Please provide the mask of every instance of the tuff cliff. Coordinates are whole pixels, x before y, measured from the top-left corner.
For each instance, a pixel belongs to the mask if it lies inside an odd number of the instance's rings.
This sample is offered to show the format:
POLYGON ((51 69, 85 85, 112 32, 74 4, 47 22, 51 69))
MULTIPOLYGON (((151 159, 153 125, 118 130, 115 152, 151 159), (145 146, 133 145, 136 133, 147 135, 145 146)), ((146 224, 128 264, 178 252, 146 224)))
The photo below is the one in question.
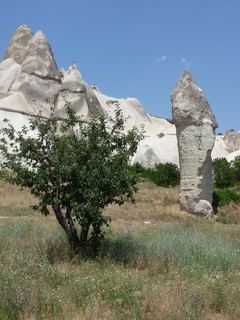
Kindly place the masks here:
MULTIPOLYGON (((131 127, 144 125, 145 131, 145 138, 140 144, 137 152, 131 162, 138 162, 146 167, 152 167, 157 163, 163 163, 170 162, 179 164, 176 134, 175 126, 166 119, 156 117, 147 114, 139 101, 134 98, 120 99, 107 96, 99 91, 95 85, 89 86, 84 80, 75 63, 66 70, 58 68, 51 47, 43 33, 39 30, 35 35, 27 25, 21 25, 14 33, 1 63, 0 64, 0 128, 4 126, 3 119, 8 118, 17 129, 28 122, 28 116, 33 116, 41 110, 43 116, 49 116, 50 106, 46 99, 52 103, 58 116, 63 118, 65 114, 63 96, 68 100, 79 115, 84 115, 87 119, 96 108, 100 108, 111 114, 118 103, 125 117, 129 117, 126 129, 131 127)), ((222 157, 228 154, 223 137, 217 137, 212 154, 212 158, 222 157)))

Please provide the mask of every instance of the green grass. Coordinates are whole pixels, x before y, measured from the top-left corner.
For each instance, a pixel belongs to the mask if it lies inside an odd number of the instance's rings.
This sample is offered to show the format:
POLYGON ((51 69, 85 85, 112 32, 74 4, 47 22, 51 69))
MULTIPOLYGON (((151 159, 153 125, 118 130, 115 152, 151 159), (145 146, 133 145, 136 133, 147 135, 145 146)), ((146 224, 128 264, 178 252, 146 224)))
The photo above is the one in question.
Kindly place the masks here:
POLYGON ((108 232, 100 256, 97 260, 85 260, 78 256, 72 258, 64 235, 61 229, 56 226, 46 227, 42 224, 38 225, 32 220, 22 222, 7 221, 0 229, 0 250, 1 254, 0 263, 0 319, 8 320, 25 319, 99 319, 105 316, 106 319, 144 319, 205 319, 206 314, 211 315, 217 313, 229 315, 230 319, 239 319, 240 287, 239 275, 240 271, 240 247, 239 242, 233 242, 227 237, 213 230, 211 225, 200 221, 188 223, 167 223, 153 231, 125 233, 120 234, 108 232))
MULTIPOLYGON (((160 188, 148 183, 142 183, 140 191, 137 195, 136 206, 110 207, 108 214, 113 216, 114 221, 106 231, 106 238, 98 258, 94 260, 73 256, 63 232, 56 222, 54 216, 43 217, 39 214, 34 214, 27 208, 32 202, 27 192, 21 192, 5 184, 1 185, 3 191, 6 187, 14 201, 8 199, 2 191, 1 215, 9 219, 0 219, 0 320, 93 320, 97 319, 116 320, 174 320, 240 320, 240 229, 238 225, 227 225, 182 214, 177 204, 177 190, 160 188), (151 224, 143 224, 148 220, 151 224)), ((220 208, 216 220, 222 218, 239 220, 239 206, 233 203, 220 208)))
POLYGON ((34 211, 29 208, 12 208, 8 206, 6 206, 0 205, 0 216, 2 216, 4 215, 8 217, 20 217, 25 216, 34 215, 34 211))
POLYGON ((137 266, 139 263, 151 269, 156 269, 160 272, 164 272, 168 270, 170 265, 172 265, 184 274, 203 277, 208 272, 226 272, 231 268, 240 268, 240 244, 235 244, 228 238, 223 237, 219 234, 213 233, 205 233, 198 229, 196 225, 191 226, 178 223, 170 223, 159 228, 158 230, 152 233, 143 234, 139 233, 129 233, 114 235, 111 239, 107 239, 105 245, 105 253, 118 261, 137 266))

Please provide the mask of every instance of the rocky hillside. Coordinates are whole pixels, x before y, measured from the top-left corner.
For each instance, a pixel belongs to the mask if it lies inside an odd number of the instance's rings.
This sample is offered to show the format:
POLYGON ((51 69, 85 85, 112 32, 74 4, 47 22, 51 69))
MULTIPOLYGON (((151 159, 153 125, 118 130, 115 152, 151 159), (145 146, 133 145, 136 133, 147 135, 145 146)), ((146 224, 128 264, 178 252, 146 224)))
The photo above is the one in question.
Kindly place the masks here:
MULTIPOLYGON (((170 162, 179 164, 175 126, 172 123, 165 119, 152 116, 147 114, 138 100, 134 98, 120 99, 109 97, 100 92, 94 84, 91 86, 84 82, 82 76, 75 63, 66 70, 59 70, 56 63, 51 47, 43 33, 39 31, 34 35, 27 25, 21 25, 14 33, 0 65, 0 128, 4 125, 3 119, 8 118, 16 128, 20 128, 22 125, 27 124, 28 117, 36 115, 41 108, 43 116, 47 117, 50 112, 50 106, 45 100, 51 101, 54 106, 56 114, 60 117, 64 117, 65 114, 63 96, 68 100, 79 115, 83 115, 88 119, 96 108, 101 108, 111 114, 116 107, 117 103, 119 103, 124 115, 129 118, 126 129, 130 128, 134 125, 139 126, 144 124, 145 130, 145 139, 142 141, 136 154, 132 161, 141 163, 144 167, 152 167, 157 163, 163 163, 170 162)), ((234 151, 240 147, 240 136, 232 132, 224 136, 217 136, 214 148, 212 154, 212 158, 221 157, 225 157, 230 151, 234 151)))

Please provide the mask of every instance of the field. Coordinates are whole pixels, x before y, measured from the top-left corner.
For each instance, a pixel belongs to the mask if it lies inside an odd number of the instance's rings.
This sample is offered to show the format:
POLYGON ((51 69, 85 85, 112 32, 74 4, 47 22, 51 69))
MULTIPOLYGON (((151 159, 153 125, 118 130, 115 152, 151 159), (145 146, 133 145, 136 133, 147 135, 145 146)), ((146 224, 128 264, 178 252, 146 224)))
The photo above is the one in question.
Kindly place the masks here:
POLYGON ((27 190, 22 191, 0 180, 0 244, 1 250, 0 265, 0 320, 40 320, 44 319, 59 320, 148 320, 180 320, 184 319, 229 320, 240 320, 240 205, 233 204, 220 208, 215 218, 210 221, 198 218, 180 210, 178 199, 179 188, 162 188, 148 182, 140 182, 135 204, 125 204, 120 207, 111 205, 105 210, 114 220, 106 230, 106 238, 98 258, 94 260, 72 256, 64 234, 57 224, 53 215, 45 217, 30 210, 28 205, 36 203, 27 190))

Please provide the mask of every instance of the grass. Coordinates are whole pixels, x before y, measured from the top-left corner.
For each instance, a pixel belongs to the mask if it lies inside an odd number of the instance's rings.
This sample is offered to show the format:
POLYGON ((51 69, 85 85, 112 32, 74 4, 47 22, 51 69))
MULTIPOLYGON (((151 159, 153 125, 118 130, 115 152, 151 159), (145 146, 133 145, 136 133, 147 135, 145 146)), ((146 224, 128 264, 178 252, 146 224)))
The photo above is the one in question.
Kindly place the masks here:
MULTIPOLYGON (((240 225, 236 224, 229 224, 201 219, 180 211, 178 200, 178 188, 165 189, 146 182, 140 183, 135 205, 109 206, 105 213, 113 217, 113 221, 106 231, 106 237, 99 257, 95 260, 85 260, 78 256, 72 258, 64 234, 55 221, 54 216, 44 217, 29 210, 28 206, 34 202, 27 190, 22 192, 0 180, 0 190, 1 216, 6 218, 0 218, 0 319, 9 320, 58 319, 71 320, 119 319, 124 320, 159 320, 205 319, 210 320, 236 320, 240 318, 240 225), (20 211, 21 215, 15 213, 20 211)), ((227 214, 227 208, 233 208, 230 213, 238 217, 239 207, 231 207, 218 208, 227 214)))

